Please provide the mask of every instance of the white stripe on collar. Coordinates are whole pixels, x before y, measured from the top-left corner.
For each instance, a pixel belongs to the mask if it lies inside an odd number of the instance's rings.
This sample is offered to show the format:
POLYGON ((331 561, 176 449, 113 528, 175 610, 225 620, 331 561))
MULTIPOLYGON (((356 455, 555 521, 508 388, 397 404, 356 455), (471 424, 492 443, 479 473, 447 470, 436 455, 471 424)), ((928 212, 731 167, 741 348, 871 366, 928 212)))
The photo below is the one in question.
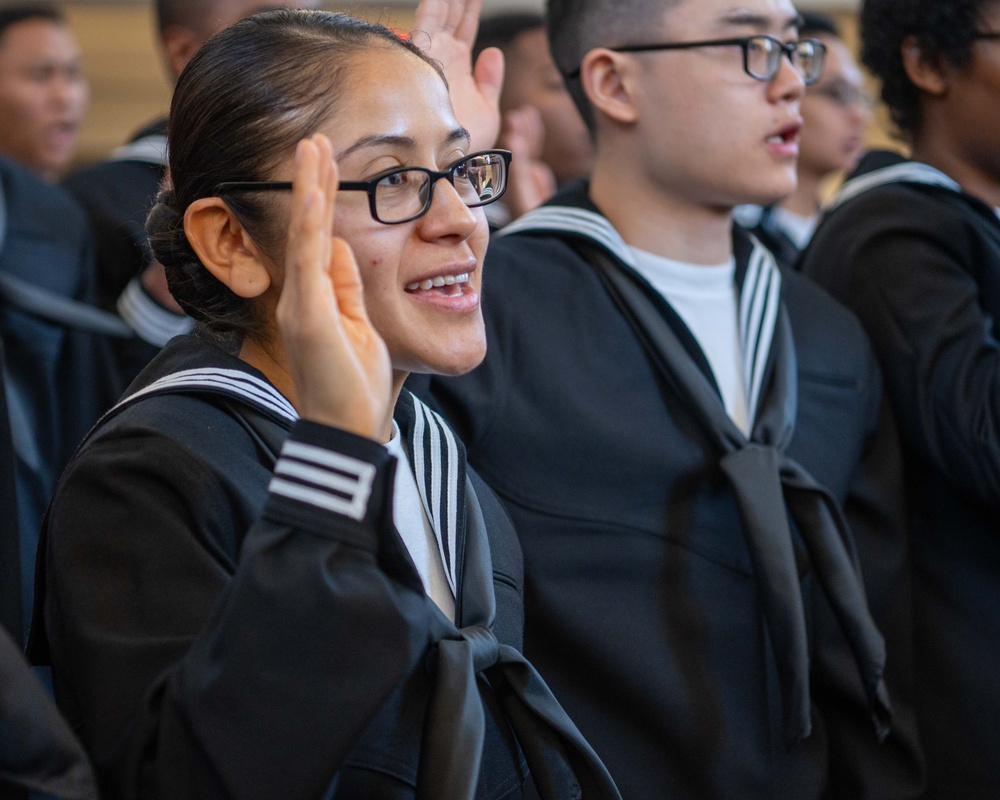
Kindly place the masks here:
MULTIPOLYGON (((748 408, 748 423, 752 431, 780 305, 781 276, 772 254, 752 236, 753 246, 739 300, 739 325, 748 408)), ((534 231, 548 231, 565 232, 590 238, 610 252, 629 267, 635 270, 635 260, 632 251, 618 232, 604 216, 589 210, 562 206, 542 206, 524 215, 497 233, 503 235, 534 231)))
POLYGON ((152 134, 121 146, 117 148, 109 154, 107 161, 135 161, 164 166, 168 164, 168 154, 167 137, 162 134, 152 134))
POLYGON ((928 165, 918 162, 907 161, 872 171, 847 181, 825 207, 823 211, 831 211, 851 199, 867 191, 883 185, 896 182, 913 183, 937 186, 959 192, 961 188, 959 184, 944 173, 928 165))
POLYGON ((589 210, 562 206, 542 206, 521 216, 510 225, 499 231, 497 235, 505 235, 535 230, 544 231, 560 231, 585 236, 597 242, 630 267, 635 269, 635 260, 630 248, 618 232, 605 217, 589 210))
POLYGON ((752 430, 763 384, 766 365, 773 340, 778 311, 780 307, 781 276, 772 254, 752 236, 753 246, 741 291, 740 302, 740 327, 743 356, 744 378, 746 382, 750 429, 752 430))
POLYGON ((121 400, 115 408, 147 395, 174 390, 185 390, 200 387, 214 391, 238 396, 254 404, 265 408, 292 422, 298 419, 298 414, 288 400, 270 384, 263 380, 238 370, 214 368, 200 368, 180 371, 163 377, 148 386, 121 400))
POLYGON ((194 328, 194 320, 182 314, 176 314, 162 307, 144 291, 139 277, 134 277, 119 297, 116 305, 120 316, 144 341, 158 347, 162 347, 175 336, 188 333, 194 328))
POLYGON ((411 436, 413 468, 421 499, 435 533, 443 566, 453 594, 457 597, 458 486, 459 449, 453 433, 443 419, 413 395, 414 411, 414 424, 411 436))
POLYGON ((108 157, 107 161, 138 161, 162 166, 166 166, 168 162, 168 156, 167 137, 162 134, 154 134, 141 138, 117 148, 108 157))

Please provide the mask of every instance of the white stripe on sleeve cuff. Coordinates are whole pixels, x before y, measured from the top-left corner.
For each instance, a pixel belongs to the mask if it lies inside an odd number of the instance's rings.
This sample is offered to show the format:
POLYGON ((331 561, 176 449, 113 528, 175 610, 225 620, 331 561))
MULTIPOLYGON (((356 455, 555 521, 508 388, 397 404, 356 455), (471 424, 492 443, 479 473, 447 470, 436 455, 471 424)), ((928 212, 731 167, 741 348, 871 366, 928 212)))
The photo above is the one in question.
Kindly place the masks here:
POLYGON ((314 445, 289 440, 284 443, 269 488, 270 492, 360 521, 365 517, 377 469, 373 464, 314 445))

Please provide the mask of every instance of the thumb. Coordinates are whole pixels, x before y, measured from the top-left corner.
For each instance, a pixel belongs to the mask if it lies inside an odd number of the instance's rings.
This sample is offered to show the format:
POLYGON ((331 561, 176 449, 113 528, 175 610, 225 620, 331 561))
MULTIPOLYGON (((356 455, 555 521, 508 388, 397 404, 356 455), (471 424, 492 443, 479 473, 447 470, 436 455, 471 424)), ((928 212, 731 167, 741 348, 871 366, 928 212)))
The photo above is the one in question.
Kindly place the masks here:
POLYGON ((473 78, 483 97, 492 105, 498 106, 505 71, 504 56, 501 50, 495 47, 491 47, 483 50, 476 61, 473 70, 473 78))

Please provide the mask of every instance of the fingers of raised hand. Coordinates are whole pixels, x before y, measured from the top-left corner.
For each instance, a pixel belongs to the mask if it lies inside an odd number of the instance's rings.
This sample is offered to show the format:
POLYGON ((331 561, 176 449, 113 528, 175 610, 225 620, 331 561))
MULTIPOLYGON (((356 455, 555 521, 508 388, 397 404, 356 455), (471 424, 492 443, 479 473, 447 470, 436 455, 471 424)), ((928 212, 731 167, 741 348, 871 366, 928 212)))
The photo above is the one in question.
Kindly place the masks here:
POLYGON ((290 373, 295 383, 300 413, 305 417, 369 436, 376 436, 384 422, 388 408, 391 369, 385 345, 368 320, 360 275, 351 249, 345 241, 332 235, 338 176, 331 143, 325 136, 317 135, 301 142, 296 152, 285 276, 276 314, 290 373))
POLYGON ((471 47, 478 29, 482 0, 421 0, 415 12, 415 28, 425 32, 433 38, 437 34, 444 33, 466 41, 471 47))

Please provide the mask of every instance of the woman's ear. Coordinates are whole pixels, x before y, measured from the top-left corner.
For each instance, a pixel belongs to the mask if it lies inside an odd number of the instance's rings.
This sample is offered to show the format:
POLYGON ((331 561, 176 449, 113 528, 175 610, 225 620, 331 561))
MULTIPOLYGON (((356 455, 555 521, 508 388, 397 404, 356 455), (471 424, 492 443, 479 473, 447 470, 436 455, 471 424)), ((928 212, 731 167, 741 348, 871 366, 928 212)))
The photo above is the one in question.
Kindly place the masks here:
POLYGON ((184 227, 187 237, 199 259, 206 269, 238 296, 249 299, 257 297, 264 293, 271 284, 272 278, 265 264, 265 258, 244 227, 220 197, 206 197, 195 201, 187 209, 184 216, 184 227))
POLYGON ((638 116, 635 101, 631 67, 632 61, 627 55, 603 48, 595 48, 587 53, 582 62, 580 78, 584 90, 598 118, 603 115, 621 124, 629 124, 635 122, 638 116))
POLYGON ((947 71, 940 58, 930 58, 920 45, 916 36, 911 35, 905 38, 901 46, 902 63, 908 78, 920 91, 935 97, 940 97, 946 93, 949 85, 947 71))

